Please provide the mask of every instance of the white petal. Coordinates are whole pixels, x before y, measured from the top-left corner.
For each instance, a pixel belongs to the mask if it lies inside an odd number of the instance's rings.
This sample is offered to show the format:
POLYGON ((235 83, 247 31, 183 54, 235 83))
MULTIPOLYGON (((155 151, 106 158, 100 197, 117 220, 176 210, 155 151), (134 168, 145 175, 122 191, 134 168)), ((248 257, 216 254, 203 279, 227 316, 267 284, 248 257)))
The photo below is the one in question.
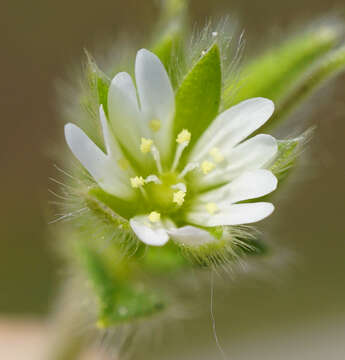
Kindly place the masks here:
POLYGON ((272 101, 264 98, 253 98, 244 101, 232 107, 221 114, 215 120, 205 132, 192 151, 189 161, 198 161, 204 158, 208 153, 211 148, 215 147, 219 148, 224 155, 228 155, 233 147, 246 138, 265 123, 273 113, 274 109, 274 105, 272 101))
POLYGON ((151 224, 146 216, 138 216, 130 219, 130 225, 132 229, 139 239, 143 242, 148 245, 155 246, 163 246, 169 239, 167 232, 162 223, 157 223, 151 224))
POLYGON ((192 223, 202 226, 206 226, 235 225, 247 224, 257 222, 265 218, 271 214, 274 210, 274 206, 270 203, 260 202, 255 203, 237 204, 226 207, 220 209, 218 213, 211 215, 205 211, 191 212, 187 214, 187 220, 192 223))
POLYGON ((258 170, 247 171, 232 181, 228 184, 214 190, 203 193, 196 198, 196 201, 204 203, 213 202, 218 204, 223 203, 229 204, 251 199, 254 199, 268 194, 275 190, 277 186, 277 179, 269 170, 261 169, 256 169, 258 170))
POLYGON ((108 105, 109 117, 114 133, 123 146, 129 151, 134 158, 141 160, 142 156, 140 150, 141 136, 148 137, 148 130, 139 110, 135 86, 129 74, 123 72, 117 74, 113 79, 110 86, 108 96, 108 105))
POLYGON ((65 136, 67 144, 75 156, 92 176, 102 189, 118 197, 126 199, 133 197, 134 193, 130 186, 121 180, 121 171, 114 160, 102 152, 88 137, 80 128, 73 124, 70 123, 65 125, 65 136))
POLYGON ((173 89, 167 73, 163 65, 157 56, 145 49, 141 49, 137 54, 135 68, 135 74, 141 108, 148 122, 154 119, 160 120, 161 124, 160 130, 153 134, 154 139, 163 159, 169 154, 172 138, 172 123, 175 106, 173 89))
POLYGON ((264 134, 260 134, 234 147, 226 160, 223 167, 221 163, 215 169, 205 176, 195 177, 196 183, 194 184, 200 188, 204 188, 208 186, 229 182, 230 181, 246 171, 263 168, 276 156, 278 149, 277 140, 272 136, 264 134))
POLYGON ((258 170, 249 171, 240 176, 232 181, 229 185, 230 194, 229 199, 232 203, 256 198, 267 195, 276 189, 278 181, 276 177, 270 171, 262 169, 256 169, 258 170))
POLYGON ((107 154, 107 155, 112 157, 117 160, 118 160, 124 157, 123 153, 115 137, 115 136, 110 128, 102 105, 101 105, 99 110, 100 118, 101 125, 103 134, 104 142, 107 154))
POLYGON ((173 240, 182 244, 182 245, 193 246, 201 246, 208 243, 213 242, 217 240, 207 231, 194 226, 183 226, 185 227, 170 229, 167 231, 173 240))

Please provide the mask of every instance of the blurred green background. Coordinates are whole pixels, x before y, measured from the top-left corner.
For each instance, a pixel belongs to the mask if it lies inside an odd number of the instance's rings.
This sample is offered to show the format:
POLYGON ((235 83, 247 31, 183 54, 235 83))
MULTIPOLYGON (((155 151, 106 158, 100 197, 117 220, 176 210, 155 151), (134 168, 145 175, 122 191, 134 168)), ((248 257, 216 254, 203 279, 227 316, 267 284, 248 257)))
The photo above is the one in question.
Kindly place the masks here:
MULTIPOLYGON (((50 150, 62 136, 63 129, 57 115, 55 80, 66 78, 69 68, 82 58, 84 47, 93 52, 102 43, 123 34, 135 37, 149 30, 158 14, 157 2, 128 0, 124 2, 115 0, 81 1, 3 0, 0 6, 0 42, 1 94, 0 98, 2 127, 1 133, 0 242, 0 314, 45 314, 49 311, 62 271, 54 254, 55 241, 48 221, 53 215, 48 201, 55 199, 48 193, 50 175, 56 177, 54 162, 49 157, 50 150)), ((276 202, 277 211, 264 225, 270 241, 277 244, 283 254, 275 259, 273 264, 266 264, 259 268, 259 274, 224 279, 228 284, 226 293, 215 292, 215 312, 220 340, 231 359, 325 359, 340 359, 345 357, 345 160, 345 76, 343 75, 316 94, 303 110, 293 116, 291 125, 303 120, 318 126, 314 139, 298 169, 276 202)), ((256 1, 194 0, 191 4, 191 19, 200 25, 213 15, 229 15, 239 21, 246 34, 246 46, 245 55, 255 53, 267 45, 269 39, 279 42, 288 31, 321 16, 342 11, 343 0, 291 0, 287 2, 267 0, 256 1)), ((208 300, 204 300, 204 316, 197 320, 188 320, 164 338, 156 359, 188 358, 202 349, 204 359, 221 358, 213 339, 208 300)))

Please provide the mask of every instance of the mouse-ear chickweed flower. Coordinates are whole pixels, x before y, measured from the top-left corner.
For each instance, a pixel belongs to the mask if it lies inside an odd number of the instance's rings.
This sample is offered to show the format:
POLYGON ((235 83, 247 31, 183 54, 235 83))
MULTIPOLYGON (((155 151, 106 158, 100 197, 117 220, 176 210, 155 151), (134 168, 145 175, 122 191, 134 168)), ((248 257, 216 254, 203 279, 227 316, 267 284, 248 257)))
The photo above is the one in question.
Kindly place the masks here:
POLYGON ((290 139, 278 140, 270 134, 271 129, 281 121, 316 87, 345 67, 345 45, 339 45, 344 28, 331 22, 312 27, 267 50, 236 69, 241 47, 231 55, 231 34, 225 22, 218 26, 209 25, 198 35, 188 33, 185 0, 166 0, 160 21, 150 42, 136 54, 134 68, 128 65, 135 56, 126 54, 124 47, 117 47, 117 53, 124 53, 125 62, 112 58, 104 73, 88 55, 85 80, 75 96, 71 93, 63 94, 74 107, 64 106, 66 118, 65 138, 72 155, 68 158, 75 166, 64 172, 67 181, 63 196, 65 214, 61 218, 73 220, 70 227, 64 222, 64 238, 73 240, 65 246, 74 254, 76 267, 87 280, 89 294, 97 298, 98 327, 103 328, 143 318, 147 319, 173 303, 176 281, 170 292, 163 286, 157 286, 158 282, 170 283, 170 278, 180 279, 192 268, 225 268, 248 255, 263 254, 266 247, 251 226, 272 214, 274 207, 271 195, 281 185, 295 163, 311 131, 290 139))
MULTIPOLYGON (((131 228, 140 240, 148 245, 162 246, 171 239, 184 244, 187 236, 189 246, 197 245, 201 235, 204 242, 215 242, 219 240, 212 233, 212 227, 248 224, 262 220, 271 214, 275 208, 271 203, 262 201, 242 202, 266 196, 277 188, 277 179, 267 167, 277 155, 278 147, 276 139, 269 135, 261 134, 249 137, 269 119, 275 109, 272 101, 262 98, 252 98, 230 108, 219 115, 192 146, 190 142, 193 136, 185 122, 175 138, 173 133, 175 108, 174 93, 167 72, 157 56, 147 50, 142 49, 137 54, 135 65, 136 87, 130 75, 123 72, 116 75, 111 82, 108 95, 108 117, 101 104, 99 114, 105 146, 105 153, 78 127, 70 123, 65 126, 65 138, 72 152, 104 191, 125 201, 135 209, 129 221, 131 228), (131 165, 124 169, 120 164, 124 159, 131 165)), ((122 209, 113 209, 120 213, 122 209)))

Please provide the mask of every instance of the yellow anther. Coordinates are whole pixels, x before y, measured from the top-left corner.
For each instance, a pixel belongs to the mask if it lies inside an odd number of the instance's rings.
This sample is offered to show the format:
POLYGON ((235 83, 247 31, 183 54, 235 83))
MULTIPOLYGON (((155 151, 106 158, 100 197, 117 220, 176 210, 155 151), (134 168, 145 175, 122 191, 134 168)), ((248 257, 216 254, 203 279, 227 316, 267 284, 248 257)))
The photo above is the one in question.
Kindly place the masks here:
POLYGON ((218 206, 214 203, 207 203, 206 205, 206 209, 211 215, 215 214, 218 210, 218 206))
POLYGON ((214 169, 215 165, 214 163, 206 160, 202 162, 201 167, 203 174, 207 174, 214 169))
POLYGON ((137 177, 130 178, 130 182, 132 187, 134 188, 138 188, 143 186, 145 183, 145 181, 143 177, 141 176, 135 176, 137 177))
POLYGON ((220 150, 217 148, 216 147, 212 148, 209 152, 209 153, 212 157, 215 162, 220 163, 224 160, 224 157, 220 150))
POLYGON ((129 168, 129 162, 126 160, 128 159, 122 158, 120 159, 119 159, 117 163, 118 163, 118 165, 121 169, 125 171, 126 170, 129 168))
POLYGON ((177 204, 179 206, 180 206, 184 203, 184 199, 186 194, 187 193, 181 190, 180 191, 174 192, 173 197, 173 202, 177 204))
POLYGON ((148 215, 148 217, 149 221, 153 223, 160 221, 160 217, 161 217, 160 213, 154 211, 152 212, 148 215))
POLYGON ((177 143, 181 144, 185 142, 189 142, 191 138, 191 134, 188 130, 184 129, 178 134, 176 141, 177 143))
POLYGON ((153 132, 158 132, 160 130, 161 126, 161 121, 158 119, 152 119, 149 124, 149 126, 153 132))
POLYGON ((142 136, 141 141, 140 149, 142 153, 147 153, 151 151, 151 148, 153 144, 153 140, 144 138, 142 136))

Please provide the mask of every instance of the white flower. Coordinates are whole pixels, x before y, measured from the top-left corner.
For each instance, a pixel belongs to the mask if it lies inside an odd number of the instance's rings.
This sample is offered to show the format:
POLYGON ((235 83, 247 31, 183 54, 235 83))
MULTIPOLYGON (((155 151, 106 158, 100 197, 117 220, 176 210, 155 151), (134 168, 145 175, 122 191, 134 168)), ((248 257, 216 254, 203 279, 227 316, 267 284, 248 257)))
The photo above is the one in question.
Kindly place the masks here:
POLYGON ((188 123, 180 131, 177 138, 173 139, 173 125, 175 109, 174 93, 168 75, 159 59, 152 53, 143 49, 138 52, 135 65, 136 87, 128 73, 118 73, 111 82, 108 95, 108 119, 101 106, 100 117, 106 153, 96 146, 80 128, 70 123, 65 126, 65 135, 67 143, 73 153, 101 188, 106 192, 128 202, 136 212, 129 220, 130 226, 139 239, 149 245, 162 246, 171 238, 175 241, 188 246, 202 245, 217 240, 207 228, 225 225, 235 225, 253 223, 263 219, 273 212, 274 206, 267 202, 241 202, 263 197, 277 188, 277 178, 267 168, 277 154, 277 141, 271 136, 262 134, 246 139, 268 120, 274 109, 272 101, 262 98, 255 98, 244 101, 220 114, 199 139, 187 155, 186 160, 181 161, 183 153, 188 146, 193 135, 188 130, 188 123))

